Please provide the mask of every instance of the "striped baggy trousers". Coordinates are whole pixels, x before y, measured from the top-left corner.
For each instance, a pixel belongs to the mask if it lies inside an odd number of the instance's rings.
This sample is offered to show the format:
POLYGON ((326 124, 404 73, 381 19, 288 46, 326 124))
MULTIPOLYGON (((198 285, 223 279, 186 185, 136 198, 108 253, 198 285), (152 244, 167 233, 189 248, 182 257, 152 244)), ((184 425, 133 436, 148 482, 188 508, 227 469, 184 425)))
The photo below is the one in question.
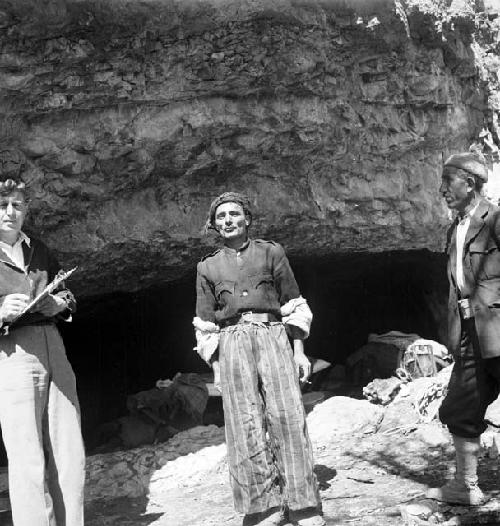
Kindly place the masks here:
POLYGON ((247 323, 230 326, 222 330, 219 348, 220 371, 230 478, 236 511, 248 514, 264 511, 272 507, 284 505, 293 510, 316 506, 320 503, 311 447, 292 350, 283 323, 247 323))

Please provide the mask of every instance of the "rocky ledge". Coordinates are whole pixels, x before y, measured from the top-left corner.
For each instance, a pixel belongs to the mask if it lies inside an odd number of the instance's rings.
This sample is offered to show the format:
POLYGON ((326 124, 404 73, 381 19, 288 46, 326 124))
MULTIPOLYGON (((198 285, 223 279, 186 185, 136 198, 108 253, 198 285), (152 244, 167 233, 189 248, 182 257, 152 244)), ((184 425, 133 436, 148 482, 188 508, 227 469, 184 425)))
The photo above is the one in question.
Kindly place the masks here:
POLYGON ((432 2, 423 0, 331 1, 264 0, 260 1, 99 0, 0 0, 0 166, 2 174, 21 175, 34 191, 29 228, 56 249, 64 266, 80 265, 72 286, 80 296, 135 290, 183 276, 216 242, 201 233, 209 200, 224 189, 242 190, 250 195, 257 214, 253 234, 283 242, 291 255, 321 257, 345 252, 420 249, 441 250, 446 213, 437 193, 442 157, 477 140, 482 131, 498 143, 498 20, 493 2, 432 2))

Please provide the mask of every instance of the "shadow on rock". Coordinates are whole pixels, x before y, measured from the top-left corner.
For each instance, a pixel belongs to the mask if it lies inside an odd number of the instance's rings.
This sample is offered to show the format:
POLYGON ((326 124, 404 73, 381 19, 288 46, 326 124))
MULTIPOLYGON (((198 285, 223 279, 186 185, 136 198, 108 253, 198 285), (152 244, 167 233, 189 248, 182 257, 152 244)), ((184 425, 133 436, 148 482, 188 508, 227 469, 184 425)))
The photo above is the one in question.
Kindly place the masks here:
POLYGON ((144 497, 132 499, 121 497, 119 498, 94 501, 87 504, 85 509, 87 526, 145 526, 151 524, 161 517, 164 513, 146 513, 148 499, 144 497))
MULTIPOLYGON (((211 447, 220 446, 224 443, 224 429, 213 426, 200 426, 181 432, 165 443, 145 446, 135 449, 91 456, 87 458, 86 502, 102 499, 115 499, 123 497, 138 498, 148 494, 151 489, 151 479, 165 467, 192 454, 211 447)), ((173 476, 178 476, 177 470, 173 476)))

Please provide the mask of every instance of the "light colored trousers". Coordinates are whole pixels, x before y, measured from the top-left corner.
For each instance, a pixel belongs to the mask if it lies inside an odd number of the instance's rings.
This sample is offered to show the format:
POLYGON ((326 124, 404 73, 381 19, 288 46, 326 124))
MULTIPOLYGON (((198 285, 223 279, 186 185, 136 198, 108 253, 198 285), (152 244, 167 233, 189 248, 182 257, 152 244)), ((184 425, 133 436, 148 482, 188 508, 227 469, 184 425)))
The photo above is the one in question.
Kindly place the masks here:
POLYGON ((313 457, 293 354, 284 326, 280 323, 265 324, 249 323, 230 326, 221 331, 219 354, 229 469, 235 507, 237 511, 245 513, 261 512, 276 506, 287 506, 293 510, 320 506, 320 500, 314 470, 313 457))
POLYGON ((14 526, 83 526, 83 495, 85 471, 85 457, 81 432, 79 407, 74 373, 67 359, 62 339, 55 325, 35 325, 18 328, 6 336, 0 336, 0 423, 8 458, 9 488, 14 526))

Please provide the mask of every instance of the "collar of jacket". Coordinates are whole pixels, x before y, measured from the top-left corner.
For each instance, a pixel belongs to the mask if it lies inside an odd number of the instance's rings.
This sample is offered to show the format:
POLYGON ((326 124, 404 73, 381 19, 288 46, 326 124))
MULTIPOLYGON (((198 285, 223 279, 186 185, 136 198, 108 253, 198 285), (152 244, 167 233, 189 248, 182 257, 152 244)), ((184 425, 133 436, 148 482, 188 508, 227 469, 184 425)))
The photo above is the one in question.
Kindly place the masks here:
MULTIPOLYGON (((34 247, 31 239, 22 232, 22 246, 24 261, 24 267, 26 271, 29 267, 33 254, 34 247)), ((20 271, 22 271, 7 255, 3 250, 0 250, 0 263, 4 263, 20 271)))
POLYGON ((224 250, 230 253, 238 253, 242 252, 247 249, 250 244, 251 240, 252 239, 248 238, 239 249, 233 249, 224 245, 224 250))

